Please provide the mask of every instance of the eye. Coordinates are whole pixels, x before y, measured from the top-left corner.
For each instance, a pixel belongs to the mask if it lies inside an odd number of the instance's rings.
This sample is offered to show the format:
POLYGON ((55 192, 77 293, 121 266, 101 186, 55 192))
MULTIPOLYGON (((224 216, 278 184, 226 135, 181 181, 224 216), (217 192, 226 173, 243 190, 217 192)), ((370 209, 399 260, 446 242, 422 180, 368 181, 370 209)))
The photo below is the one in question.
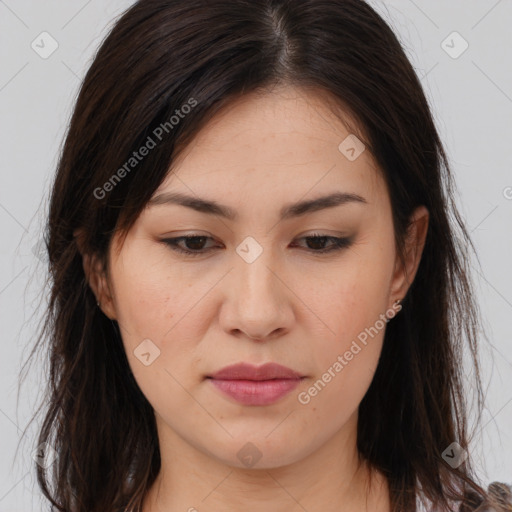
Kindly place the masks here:
MULTIPOLYGON (((173 251, 193 257, 203 255, 212 251, 216 247, 204 248, 204 245, 207 240, 213 240, 212 237, 201 235, 188 235, 179 237, 165 239, 161 241, 169 246, 173 251), (183 241, 185 247, 180 245, 183 241)), ((316 254, 323 254, 341 250, 350 247, 353 242, 352 238, 342 237, 337 237, 315 233, 307 237, 303 237, 298 240, 308 240, 308 246, 313 245, 313 248, 305 248, 310 252, 316 254), (329 246, 324 247, 328 241, 332 242, 329 246)))
POLYGON ((177 238, 164 239, 163 242, 167 245, 173 250, 179 253, 185 254, 189 256, 198 256, 206 253, 211 251, 213 249, 202 250, 204 244, 207 239, 212 239, 211 237, 200 235, 186 235, 188 236, 176 237, 177 238), (191 246, 191 248, 184 248, 178 244, 183 241, 187 246, 191 246))
MULTIPOLYGON (((353 241, 352 238, 342 237, 337 237, 316 233, 306 237, 304 237, 301 239, 312 241, 313 249, 314 247, 323 246, 319 249, 310 250, 310 252, 322 254, 338 251, 350 247, 353 241), (331 241, 331 246, 323 247, 327 241, 331 241)), ((311 245, 311 242, 308 242, 308 245, 311 245)))

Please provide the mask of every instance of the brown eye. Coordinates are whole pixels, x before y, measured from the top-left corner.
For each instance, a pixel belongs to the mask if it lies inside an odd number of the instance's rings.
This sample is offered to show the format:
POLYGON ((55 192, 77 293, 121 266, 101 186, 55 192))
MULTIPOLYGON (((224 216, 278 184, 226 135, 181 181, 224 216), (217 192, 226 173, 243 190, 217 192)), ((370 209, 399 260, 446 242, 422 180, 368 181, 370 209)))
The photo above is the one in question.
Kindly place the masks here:
MULTIPOLYGON (((215 247, 205 248, 205 242, 214 238, 203 235, 189 235, 180 237, 165 239, 161 241, 168 245, 174 251, 190 256, 196 256, 203 255, 215 249, 215 247), (180 245, 182 242, 186 246, 180 245)), ((307 245, 306 250, 316 254, 323 254, 341 250, 349 247, 352 243, 352 238, 340 237, 318 234, 300 238, 307 241, 307 245), (329 243, 327 247, 324 246, 329 243)))
POLYGON ((310 252, 322 254, 340 250, 349 247, 352 243, 352 238, 341 237, 343 238, 325 235, 317 234, 313 234, 313 235, 301 238, 305 240, 308 240, 307 244, 310 252), (331 242, 330 246, 324 247, 327 242, 331 242))
POLYGON ((201 235, 185 236, 167 239, 163 240, 163 242, 177 252, 182 253, 193 256, 204 254, 212 250, 211 248, 204 250, 204 245, 207 239, 213 239, 207 236, 201 235), (185 243, 185 248, 179 245, 181 241, 185 243))

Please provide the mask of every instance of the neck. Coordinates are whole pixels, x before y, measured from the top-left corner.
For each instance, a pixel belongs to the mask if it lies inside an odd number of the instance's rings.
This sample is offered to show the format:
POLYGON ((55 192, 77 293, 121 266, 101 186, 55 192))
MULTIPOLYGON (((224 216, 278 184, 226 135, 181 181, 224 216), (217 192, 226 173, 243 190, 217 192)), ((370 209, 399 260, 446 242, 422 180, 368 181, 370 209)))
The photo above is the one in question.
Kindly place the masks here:
POLYGON ((246 512, 262 512, 270 509, 274 512, 300 512, 321 510, 325 512, 389 512, 389 493, 385 477, 377 471, 371 470, 366 462, 360 460, 356 446, 355 428, 345 429, 335 434, 330 441, 302 459, 290 465, 260 469, 249 469, 230 466, 196 449, 186 442, 157 417, 162 462, 161 469, 144 502, 143 512, 229 512, 242 509, 246 512))

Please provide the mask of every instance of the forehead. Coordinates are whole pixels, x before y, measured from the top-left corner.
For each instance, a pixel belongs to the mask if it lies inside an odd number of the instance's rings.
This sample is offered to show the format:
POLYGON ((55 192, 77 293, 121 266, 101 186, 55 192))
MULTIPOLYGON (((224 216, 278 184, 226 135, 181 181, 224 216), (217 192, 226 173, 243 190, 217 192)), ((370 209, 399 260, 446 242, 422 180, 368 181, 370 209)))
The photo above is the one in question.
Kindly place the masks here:
POLYGON ((197 186, 202 193, 208 191, 218 197, 237 191, 243 194, 263 194, 267 196, 280 190, 285 191, 289 199, 306 194, 308 190, 320 193, 335 187, 356 193, 366 189, 367 195, 374 193, 383 185, 378 168, 371 154, 360 140, 364 138, 357 124, 331 97, 321 91, 287 86, 281 86, 271 91, 246 94, 232 102, 208 122, 173 163, 171 171, 154 195, 170 190, 194 192, 197 186), (357 144, 356 150, 359 155, 354 161, 347 158, 346 149, 354 146, 353 141, 357 144))

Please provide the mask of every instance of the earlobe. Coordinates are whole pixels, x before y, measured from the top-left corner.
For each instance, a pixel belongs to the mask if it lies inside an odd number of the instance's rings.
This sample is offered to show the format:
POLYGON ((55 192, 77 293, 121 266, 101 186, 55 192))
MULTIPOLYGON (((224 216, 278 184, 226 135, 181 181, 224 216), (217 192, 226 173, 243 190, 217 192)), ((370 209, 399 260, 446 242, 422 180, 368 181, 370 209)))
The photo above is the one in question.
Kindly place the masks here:
POLYGON ((393 278, 393 283, 391 291, 391 295, 394 300, 405 297, 417 273, 425 245, 429 223, 429 213, 425 206, 422 205, 415 210, 411 217, 405 243, 405 251, 404 262, 402 262, 398 254, 395 263, 395 272, 393 278))
POLYGON ((98 307, 102 310, 104 314, 112 320, 116 319, 116 315, 111 292, 104 266, 97 256, 90 257, 88 255, 84 257, 84 269, 88 283, 96 297, 98 307), (89 269, 85 272, 85 266, 89 269))
POLYGON ((116 319, 115 310, 109 284, 104 265, 97 255, 92 255, 84 252, 80 233, 75 232, 75 238, 80 252, 82 256, 82 261, 85 278, 88 284, 96 298, 97 304, 104 314, 111 319, 116 319))

